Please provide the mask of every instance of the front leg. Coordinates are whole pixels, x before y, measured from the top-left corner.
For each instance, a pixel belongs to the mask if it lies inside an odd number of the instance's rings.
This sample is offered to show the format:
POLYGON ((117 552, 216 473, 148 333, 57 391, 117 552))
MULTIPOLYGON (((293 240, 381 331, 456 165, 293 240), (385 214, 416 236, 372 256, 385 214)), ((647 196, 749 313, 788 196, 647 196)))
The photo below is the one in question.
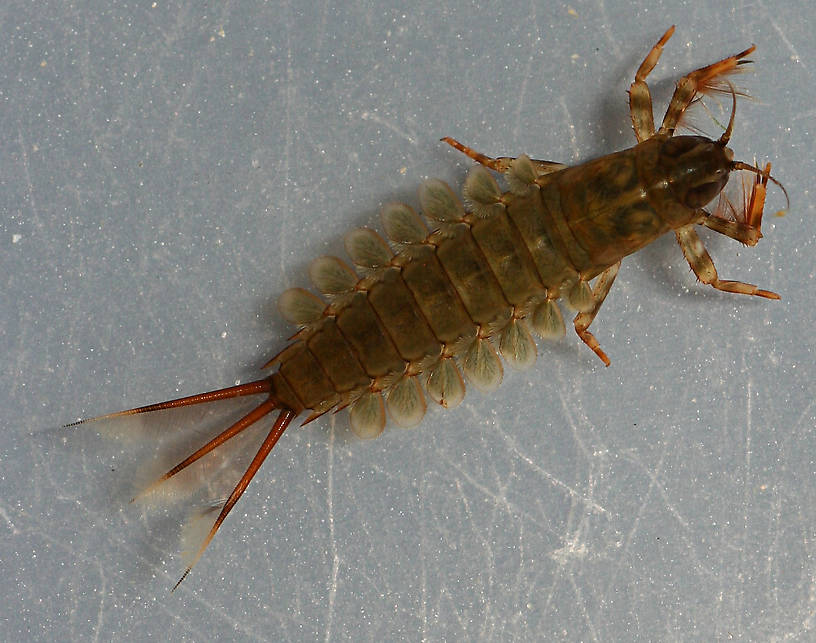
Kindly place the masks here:
POLYGON ((772 299, 780 299, 779 295, 771 291, 760 289, 754 285, 737 281, 720 280, 714 264, 703 243, 691 225, 675 229, 676 238, 686 259, 694 273, 700 281, 722 291, 762 297, 772 299))
MULTIPOLYGON (((704 226, 750 246, 755 246, 761 237, 761 225, 764 208, 767 186, 770 176, 771 164, 767 163, 763 171, 756 167, 756 172, 749 197, 743 194, 744 204, 735 206, 722 192, 716 210, 713 214, 703 210, 705 216, 699 223, 704 226)), ((743 182, 743 190, 748 189, 743 182)))

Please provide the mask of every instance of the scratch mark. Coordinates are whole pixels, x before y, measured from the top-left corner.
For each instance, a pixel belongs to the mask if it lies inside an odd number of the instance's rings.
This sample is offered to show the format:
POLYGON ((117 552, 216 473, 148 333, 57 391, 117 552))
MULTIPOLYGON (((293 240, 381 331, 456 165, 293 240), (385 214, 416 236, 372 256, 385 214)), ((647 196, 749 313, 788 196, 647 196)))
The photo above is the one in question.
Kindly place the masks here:
POLYGON ((568 578, 570 583, 577 598, 577 604, 584 618, 590 634, 594 641, 600 641, 599 637, 595 627, 587 609, 585 600, 582 592, 575 581, 575 576, 571 574, 568 578))
MULTIPOLYGON (((517 138, 520 130, 520 125, 521 115, 525 102, 527 92, 533 68, 535 52, 533 52, 528 55, 524 71, 521 76, 521 84, 516 99, 516 112, 514 116, 513 138, 517 138)), ((535 26, 535 35, 534 42, 541 42, 540 29, 537 21, 536 8, 536 3, 531 1, 529 9, 529 21, 535 26)))
POLYGON ((332 638, 333 619, 337 592, 337 581, 339 570, 339 561, 335 533, 335 524, 333 508, 333 495, 334 491, 333 480, 334 449, 336 433, 336 416, 332 414, 330 424, 328 450, 327 479, 327 503, 330 545, 332 556, 332 573, 330 589, 328 599, 328 619, 324 641, 329 642, 332 638))
POLYGON ((576 161, 580 158, 580 152, 577 141, 575 125, 571 118, 569 109, 565 98, 561 95, 559 102, 565 115, 565 120, 570 138, 570 144, 573 151, 573 160, 576 161))
POLYGON ((38 212, 35 201, 33 181, 32 181, 30 171, 28 155, 25 141, 23 137, 22 131, 18 131, 18 143, 20 147, 26 181, 26 187, 28 194, 30 207, 33 213, 37 218, 38 212))
POLYGON ((9 527, 13 535, 19 535, 21 532, 16 527, 13 522, 10 518, 8 514, 2 506, 0 506, 0 517, 5 520, 9 527))
POLYGON ((107 586, 105 570, 103 566, 97 560, 96 562, 100 577, 100 583, 101 587, 99 592, 100 600, 98 607, 97 619, 94 628, 94 632, 93 641, 98 642, 100 639, 100 634, 104 624, 105 602, 107 594, 107 586))
POLYGON ((778 607, 780 603, 779 594, 779 583, 777 579, 776 557, 779 550, 780 532, 780 526, 783 522, 782 507, 781 508, 782 501, 779 494, 774 494, 773 516, 769 518, 769 523, 773 525, 773 540, 769 547, 764 571, 768 584, 772 589, 773 604, 778 607))
POLYGON ((602 20, 601 24, 605 26, 602 30, 607 39, 609 49, 615 56, 618 60, 623 56, 619 45, 620 39, 614 36, 613 31, 609 26, 615 23, 609 18, 608 11, 605 2, 601 0, 598 7, 598 13, 602 20))
POLYGON ((543 477, 555 486, 563 490, 572 498, 580 502, 595 512, 606 514, 607 510, 602 506, 598 504, 591 499, 586 497, 577 490, 556 477, 552 474, 544 469, 520 450, 515 440, 509 435, 502 430, 500 433, 515 455, 537 473, 543 477))
POLYGON ((360 114, 360 118, 365 121, 373 121, 392 131, 406 140, 416 147, 417 143, 417 139, 408 133, 389 120, 382 117, 375 113, 365 111, 360 114))
MULTIPOLYGON (((225 612, 223 606, 218 606, 209 601, 202 598, 199 593, 182 584, 179 589, 190 601, 194 601, 202 606, 208 612, 221 618, 232 631, 239 632, 246 635, 254 640, 263 641, 268 639, 255 633, 244 621, 225 612)), ((98 564, 98 559, 92 556, 79 553, 68 543, 51 535, 44 529, 39 531, 39 535, 55 547, 77 559, 90 564, 98 564)), ((205 639, 204 632, 194 629, 192 622, 181 619, 177 613, 168 608, 168 603, 159 601, 157 606, 182 624, 188 630, 196 634, 195 640, 205 639)), ((131 554, 137 556, 142 562, 150 564, 152 560, 139 555, 137 549, 132 549, 131 554)), ((176 579, 175 575, 162 571, 163 578, 172 584, 176 579)), ((104 575, 100 575, 100 579, 104 582, 104 575)), ((159 548, 154 551, 161 551, 159 548)))
POLYGON ((802 66, 802 68, 809 71, 793 44, 786 36, 776 20, 775 21, 773 12, 769 11, 762 0, 757 3, 761 6, 769 22, 777 33, 790 52, 794 61, 802 66))
MULTIPOLYGON (((428 640, 428 583, 426 557, 427 553, 425 549, 426 541, 426 531, 423 526, 420 530, 419 550, 420 574, 420 608, 419 612, 420 618, 422 637, 423 641, 428 640)), ((419 491, 419 512, 420 516, 424 516, 424 494, 426 482, 425 476, 420 480, 419 491)))
MULTIPOLYGON (((620 559, 623 560, 629 548, 640 528, 640 523, 646 508, 651 501, 654 491, 657 487, 657 480, 662 473, 666 452, 665 444, 655 468, 655 475, 651 478, 643 500, 639 503, 638 512, 627 535, 625 544, 623 548, 623 555, 620 559)), ((643 469, 647 468, 632 453, 629 458, 638 462, 643 469)))
POLYGON ((809 417, 816 402, 816 400, 811 400, 807 406, 802 412, 792 426, 797 428, 784 436, 782 444, 783 447, 787 448, 788 441, 794 436, 798 436, 802 430, 811 431, 813 424, 813 416, 809 417))
MULTIPOLYGON (((746 419, 745 448, 745 483, 743 487, 747 496, 749 492, 748 480, 750 476, 752 451, 751 447, 752 441, 752 379, 749 377, 747 381, 746 419)), ((749 500, 746 496, 744 499, 744 506, 748 506, 749 500)), ((745 527, 747 532, 747 523, 745 527)), ((747 521, 747 513, 745 517, 747 521)))
MULTIPOLYGON (((281 211, 285 213, 290 212, 291 153, 293 144, 292 121, 292 110, 296 92, 294 81, 291 44, 287 34, 286 81, 284 112, 284 126, 285 136, 282 165, 284 179, 281 200, 281 211)), ((285 274, 285 265, 286 253, 279 252, 281 274, 285 274)), ((280 239, 285 239, 285 224, 289 217, 283 216, 281 222, 280 239)))
POLYGON ((570 559, 586 559, 588 550, 585 543, 581 542, 577 533, 574 537, 566 541, 564 546, 549 553, 549 557, 555 561, 561 566, 566 565, 570 559))
MULTIPOLYGON (((638 458, 630 457, 630 461, 636 463, 644 472, 650 480, 650 491, 652 482, 655 489, 657 489, 664 502, 666 507, 684 529, 688 532, 690 529, 688 522, 680 513, 669 497, 664 487, 660 482, 658 478, 659 473, 651 470, 638 458)), ((660 463, 662 467, 662 456, 660 463)))
POLYGON ((543 529, 545 527, 536 518, 512 503, 505 497, 497 494, 476 480, 471 476, 455 462, 449 458, 445 458, 448 464, 459 472, 462 477, 487 497, 495 501, 496 505, 505 506, 510 512, 528 519, 532 523, 543 529))
MULTIPOLYGON (((590 450, 588 450, 579 430, 579 427, 572 414, 572 410, 565 397, 562 390, 558 389, 557 393, 559 397, 564 415, 572 432, 576 444, 588 462, 592 462, 592 456, 590 450)), ((594 490, 596 485, 593 466, 588 466, 586 483, 591 494, 594 490)), ((604 509, 598 505, 602 513, 606 513, 604 509)), ((584 498, 579 493, 578 498, 584 498)))

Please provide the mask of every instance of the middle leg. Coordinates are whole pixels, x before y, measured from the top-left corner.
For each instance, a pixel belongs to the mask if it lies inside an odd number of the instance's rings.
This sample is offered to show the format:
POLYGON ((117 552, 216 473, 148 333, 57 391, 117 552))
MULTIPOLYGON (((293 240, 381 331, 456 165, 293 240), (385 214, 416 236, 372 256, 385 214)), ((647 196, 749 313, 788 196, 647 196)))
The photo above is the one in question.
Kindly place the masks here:
POLYGON ((635 81, 630 85, 629 93, 630 113, 634 131, 639 143, 654 135, 655 131, 651 94, 645 79, 656 65, 662 53, 664 46, 674 32, 675 27, 671 26, 649 52, 636 72, 635 81))
POLYGON ((739 53, 692 72, 680 79, 677 84, 661 126, 658 133, 672 136, 684 112, 694 100, 698 93, 703 93, 722 90, 723 81, 726 76, 736 72, 740 65, 750 63, 751 60, 742 60, 756 49, 755 45, 752 46, 739 53))

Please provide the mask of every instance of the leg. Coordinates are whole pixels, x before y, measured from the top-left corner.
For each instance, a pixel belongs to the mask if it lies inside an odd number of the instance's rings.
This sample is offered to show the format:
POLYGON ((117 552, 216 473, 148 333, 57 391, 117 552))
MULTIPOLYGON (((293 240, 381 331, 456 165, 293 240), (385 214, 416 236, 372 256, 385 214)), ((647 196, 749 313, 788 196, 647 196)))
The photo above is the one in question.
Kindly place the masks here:
MULTIPOLYGON (((440 140, 445 142, 477 162, 489 168, 501 173, 505 173, 510 166, 511 162, 516 159, 512 157, 501 157, 495 158, 489 157, 480 153, 450 137, 445 137, 440 140)), ((539 176, 560 170, 566 167, 566 165, 550 161, 534 160, 530 160, 539 176)))
POLYGON ((754 51, 756 46, 752 46, 747 49, 735 55, 694 71, 680 79, 677 84, 662 124, 658 133, 672 135, 684 111, 692 102, 698 93, 722 89, 720 82, 724 76, 736 71, 739 65, 752 62, 748 60, 741 60, 754 51))
POLYGON ((754 227, 741 222, 725 219, 712 215, 707 214, 704 219, 699 222, 702 225, 717 232, 736 240, 749 246, 755 246, 762 235, 758 227, 754 227))
POLYGON ((735 204, 722 192, 713 215, 706 211, 704 218, 698 223, 750 246, 754 246, 762 236, 760 228, 764 208, 767 186, 770 176, 771 164, 767 163, 764 169, 760 170, 758 166, 754 168, 755 172, 750 187, 750 191, 744 176, 742 174, 742 203, 735 204))
POLYGON ((578 314, 574 319, 574 326, 577 334, 598 356, 608 367, 611 362, 592 333, 587 329, 594 319, 611 288, 622 262, 618 262, 608 268, 599 276, 592 293, 594 304, 590 311, 578 314))
POLYGON ((655 134, 652 104, 650 92, 645 80, 657 63, 662 53, 663 47, 675 31, 675 27, 671 26, 663 35, 651 50, 642 63, 636 73, 635 80, 630 87, 629 94, 630 112, 634 131, 639 143, 655 134))
POLYGON ((720 280, 713 262, 702 242, 691 225, 675 229, 675 235, 684 255, 690 266, 700 281, 722 291, 763 297, 771 299, 780 299, 779 295, 773 292, 760 289, 754 285, 736 281, 720 280))

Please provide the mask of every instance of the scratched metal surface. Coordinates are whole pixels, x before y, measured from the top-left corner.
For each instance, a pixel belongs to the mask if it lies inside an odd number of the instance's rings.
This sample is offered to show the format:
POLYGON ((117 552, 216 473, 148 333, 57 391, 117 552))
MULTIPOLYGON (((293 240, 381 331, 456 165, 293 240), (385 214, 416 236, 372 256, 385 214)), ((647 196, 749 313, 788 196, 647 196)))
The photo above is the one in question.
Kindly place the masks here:
POLYGON ((153 637, 203 641, 222 633, 238 640, 527 639, 543 637, 577 640, 808 639, 814 629, 816 494, 814 458, 814 302, 813 106, 816 60, 809 1, 738 3, 730 11, 651 1, 629 3, 625 12, 598 1, 563 5, 505 0, 487 5, 418 1, 409 10, 392 3, 348 2, 343 10, 313 2, 182 3, 5 3, 0 44, 0 275, 1 430, 0 435, 0 633, 3 639, 100 640, 153 637), (131 447, 99 439, 93 430, 59 431, 60 422, 251 379, 290 332, 274 313, 274 298, 287 287, 305 283, 307 262, 319 253, 341 253, 341 235, 353 225, 374 224, 382 201, 413 198, 420 180, 434 175, 460 185, 469 162, 437 141, 450 134, 487 153, 519 153, 572 163, 631 145, 625 90, 649 46, 673 22, 679 26, 652 81, 659 114, 678 75, 757 42, 755 73, 739 79, 759 100, 739 103, 733 147, 743 160, 769 159, 791 195, 792 209, 783 219, 772 216, 785 202, 771 189, 764 238, 756 249, 704 234, 722 274, 781 292, 782 302, 753 301, 697 286, 672 239, 663 239, 627 261, 593 329, 614 363, 607 370, 571 333, 557 345, 539 345, 539 362, 527 373, 511 373, 492 397, 472 392, 454 413, 433 409, 421 427, 362 443, 349 438, 345 415, 288 431, 196 569, 175 594, 167 594, 182 568, 174 553, 178 515, 147 516, 113 492, 133 468, 131 447))

